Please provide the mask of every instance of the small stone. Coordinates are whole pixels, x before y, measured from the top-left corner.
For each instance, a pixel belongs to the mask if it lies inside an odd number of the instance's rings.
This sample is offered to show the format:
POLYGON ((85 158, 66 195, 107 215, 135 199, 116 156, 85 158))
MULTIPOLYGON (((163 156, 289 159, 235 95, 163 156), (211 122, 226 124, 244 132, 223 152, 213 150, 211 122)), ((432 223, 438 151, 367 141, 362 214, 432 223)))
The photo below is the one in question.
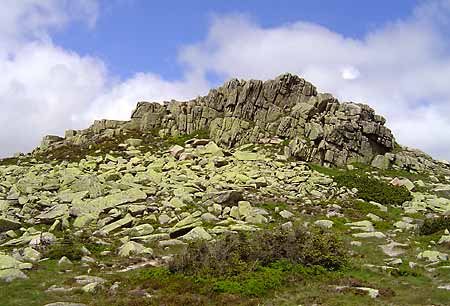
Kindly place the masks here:
POLYGON ((381 239, 386 238, 386 235, 381 232, 365 232, 361 233, 357 233, 352 235, 353 237, 360 238, 376 238, 381 239))
POLYGON ((153 253, 151 249, 147 248, 140 244, 132 241, 128 241, 130 242, 127 242, 119 248, 119 250, 118 255, 122 257, 128 257, 131 255, 136 255, 145 254, 152 255, 153 253))
POLYGON ((285 219, 289 219, 293 217, 294 215, 294 214, 286 210, 284 210, 279 213, 281 217, 285 219))
POLYGON ((166 214, 161 214, 158 218, 158 220, 161 225, 168 224, 170 222, 171 218, 166 214))
POLYGON ((329 220, 318 220, 314 222, 315 225, 322 228, 328 229, 332 227, 334 223, 333 221, 329 220))
POLYGON ((201 219, 206 222, 216 222, 220 220, 214 215, 208 212, 209 213, 206 213, 202 214, 201 219))
POLYGON ((351 241, 350 244, 351 246, 355 246, 358 247, 362 246, 362 243, 359 241, 351 241))
POLYGON ((184 152, 184 148, 183 147, 179 145, 176 145, 172 147, 169 151, 170 154, 176 158, 177 158, 184 152))
POLYGON ((212 236, 202 227, 196 227, 194 228, 186 234, 180 237, 181 240, 191 241, 206 240, 211 240, 212 238, 212 236))
POLYGON ((366 216, 370 219, 375 222, 379 222, 383 220, 382 218, 372 213, 368 213, 366 216))
POLYGON ((72 265, 72 262, 65 256, 64 256, 58 261, 58 265, 72 265))
POLYGON ((251 205, 248 201, 239 201, 238 204, 239 211, 239 215, 242 217, 247 217, 252 215, 253 211, 253 209, 251 205))
POLYGON ((289 222, 283 223, 281 226, 282 230, 287 231, 291 230, 293 228, 293 224, 290 220, 289 222))
POLYGON ((99 283, 93 282, 95 283, 91 283, 87 284, 81 288, 82 291, 86 293, 95 293, 100 285, 99 283))

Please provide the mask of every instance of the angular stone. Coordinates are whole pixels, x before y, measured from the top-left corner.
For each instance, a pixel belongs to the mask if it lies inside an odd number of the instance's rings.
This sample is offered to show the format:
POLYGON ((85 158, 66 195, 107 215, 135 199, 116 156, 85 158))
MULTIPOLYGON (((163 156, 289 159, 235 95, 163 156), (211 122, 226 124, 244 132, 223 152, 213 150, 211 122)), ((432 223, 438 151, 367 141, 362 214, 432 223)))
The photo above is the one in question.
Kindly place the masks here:
POLYGON ((142 236, 151 234, 154 230, 153 226, 149 224, 142 224, 132 228, 129 233, 130 233, 131 236, 142 236))
POLYGON ((88 175, 90 176, 83 176, 76 181, 70 188, 72 191, 77 192, 88 191, 89 197, 93 199, 99 197, 103 195, 105 191, 105 187, 104 186, 99 180, 97 176, 93 175, 88 175))
POLYGON ((279 213, 281 217, 285 219, 289 219, 293 217, 294 215, 294 214, 286 210, 284 210, 279 213))
POLYGON ((35 217, 40 220, 42 221, 40 222, 52 222, 57 218, 70 215, 69 214, 69 206, 66 204, 59 204, 52 207, 48 210, 35 217))
POLYGON ((247 217, 253 215, 253 208, 249 202, 247 201, 239 201, 238 205, 239 211, 239 215, 242 217, 247 217))
POLYGON ((381 245, 379 246, 385 254, 391 257, 396 257, 405 253, 404 247, 408 247, 407 246, 406 244, 398 243, 393 241, 390 243, 385 245, 381 245))
POLYGON ((357 233, 352 235, 353 237, 360 238, 375 238, 382 239, 386 238, 386 235, 381 232, 365 232, 361 233, 357 233))
POLYGON ((80 216, 79 216, 75 219, 73 224, 74 228, 84 228, 89 225, 94 221, 97 220, 98 216, 96 214, 88 213, 80 216))
POLYGON ((18 229, 22 226, 20 222, 9 218, 1 217, 0 215, 0 233, 5 232, 10 230, 14 230, 18 229))
POLYGON ((181 240, 190 241, 207 240, 211 240, 212 238, 212 236, 202 227, 199 226, 194 228, 186 234, 180 237, 181 240))
POLYGON ((17 279, 27 279, 28 277, 27 275, 20 270, 15 268, 9 268, 7 269, 0 269, 0 279, 1 281, 10 282, 17 279))
POLYGON ((102 233, 109 234, 109 233, 122 227, 126 225, 128 225, 134 221, 134 218, 129 214, 128 213, 125 217, 119 220, 105 226, 99 231, 102 233))
POLYGON ((417 258, 420 259, 426 260, 432 262, 436 262, 448 260, 448 258, 449 258, 447 254, 436 251, 427 250, 418 254, 417 258))
POLYGON ((147 248, 140 244, 132 241, 128 241, 130 242, 127 242, 119 248, 118 255, 121 257, 128 257, 131 255, 139 255, 143 254, 152 255, 153 251, 149 248, 147 248))
POLYGON ((72 213, 76 215, 80 215, 84 213, 94 212, 99 213, 105 210, 110 209, 122 204, 145 200, 147 198, 147 194, 139 189, 135 188, 130 189, 109 195, 108 196, 97 198, 88 202, 73 203, 72 213))
POLYGON ((316 220, 314 223, 315 225, 319 227, 328 229, 332 227, 334 223, 333 221, 329 220, 316 220))
POLYGON ((264 156, 263 156, 258 153, 249 152, 245 151, 236 151, 233 155, 237 160, 244 161, 256 161, 263 160, 264 158, 264 156))
POLYGON ((183 147, 179 145, 176 145, 172 147, 169 151, 170 154, 176 158, 177 158, 184 152, 184 148, 183 147))
POLYGON ((218 192, 212 195, 212 197, 213 201, 219 204, 223 204, 232 205, 238 203, 243 197, 241 192, 234 190, 228 190, 226 191, 218 192))

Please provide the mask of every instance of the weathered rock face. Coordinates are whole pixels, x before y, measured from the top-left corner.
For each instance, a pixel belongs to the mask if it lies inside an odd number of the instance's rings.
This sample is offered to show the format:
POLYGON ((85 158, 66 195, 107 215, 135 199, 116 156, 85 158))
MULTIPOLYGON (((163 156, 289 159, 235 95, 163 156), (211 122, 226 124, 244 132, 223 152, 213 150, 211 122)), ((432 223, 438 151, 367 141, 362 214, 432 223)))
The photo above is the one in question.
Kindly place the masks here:
POLYGON ((231 147, 251 142, 262 142, 266 139, 275 136, 291 140, 286 154, 310 161, 341 165, 351 162, 370 162, 375 155, 392 151, 394 141, 392 134, 384 125, 385 121, 383 117, 376 115, 372 109, 366 105, 350 103, 340 103, 329 94, 320 94, 312 84, 296 76, 285 74, 273 80, 264 82, 255 80, 245 81, 231 80, 221 87, 210 91, 209 95, 187 102, 169 102, 164 104, 140 102, 132 115, 132 122, 142 130, 156 128, 161 130, 161 134, 189 134, 196 131, 208 129, 212 139, 222 146, 231 147))
POLYGON ((66 140, 76 144, 87 142, 95 135, 101 133, 112 137, 121 129, 158 130, 161 136, 184 134, 190 134, 197 131, 208 131, 212 139, 222 147, 232 147, 246 143, 264 143, 275 137, 290 141, 285 154, 305 160, 334 165, 342 165, 352 162, 369 163, 377 155, 392 151, 394 142, 391 131, 384 126, 385 119, 377 114, 367 105, 351 103, 340 103, 332 95, 318 93, 314 86, 300 77, 285 73, 273 80, 265 81, 254 80, 246 81, 233 79, 216 89, 212 89, 207 95, 187 102, 172 101, 161 104, 157 103, 139 102, 129 121, 114 121, 106 120, 96 121, 87 131, 66 131, 66 140))

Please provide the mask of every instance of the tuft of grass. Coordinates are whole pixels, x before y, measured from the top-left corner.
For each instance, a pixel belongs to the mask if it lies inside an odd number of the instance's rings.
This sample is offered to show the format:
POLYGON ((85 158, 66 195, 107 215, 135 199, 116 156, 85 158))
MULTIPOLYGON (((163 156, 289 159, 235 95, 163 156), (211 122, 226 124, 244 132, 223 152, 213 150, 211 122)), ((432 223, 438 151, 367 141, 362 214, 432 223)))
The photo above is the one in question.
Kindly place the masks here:
POLYGON ((191 139, 196 138, 209 138, 209 130, 199 130, 190 134, 182 134, 168 137, 165 141, 167 145, 177 145, 184 146, 185 142, 191 139))

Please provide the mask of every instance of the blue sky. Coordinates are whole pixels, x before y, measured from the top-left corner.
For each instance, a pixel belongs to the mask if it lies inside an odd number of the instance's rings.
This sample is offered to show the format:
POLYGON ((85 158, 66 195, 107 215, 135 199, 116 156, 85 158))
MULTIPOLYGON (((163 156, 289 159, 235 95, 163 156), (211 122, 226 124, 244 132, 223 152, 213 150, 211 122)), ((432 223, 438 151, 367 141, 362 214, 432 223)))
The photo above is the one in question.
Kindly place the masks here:
POLYGON ((349 101, 367 103, 387 119, 387 124, 401 144, 421 149, 437 158, 450 159, 450 85, 450 0, 394 1, 283 1, 249 0, 207 1, 81 0, 3 0, 0 12, 0 104, 0 125, 7 128, 0 129, 0 156, 32 150, 46 134, 63 135, 64 130, 86 128, 96 119, 106 118, 127 120, 137 101, 187 100, 206 93, 211 88, 233 77, 248 79, 271 79, 282 73, 289 72, 300 75, 318 87, 319 91, 333 93, 341 102, 349 101))
POLYGON ((181 1, 168 0, 164 1, 125 0, 107 1, 99 2, 100 10, 95 27, 91 27, 78 23, 73 23, 61 31, 56 31, 53 40, 67 49, 73 50, 81 54, 88 54, 102 58, 112 73, 124 78, 130 78, 135 72, 150 71, 158 73, 170 80, 181 78, 183 69, 177 59, 177 54, 181 46, 201 41, 207 34, 213 16, 236 14, 247 14, 263 27, 272 27, 296 22, 300 20, 316 23, 350 37, 359 38, 385 24, 409 16, 418 2, 413 0, 382 0, 378 1, 334 0, 318 0, 314 1, 292 0, 271 1, 265 0, 244 0, 211 1, 203 0, 181 1))

